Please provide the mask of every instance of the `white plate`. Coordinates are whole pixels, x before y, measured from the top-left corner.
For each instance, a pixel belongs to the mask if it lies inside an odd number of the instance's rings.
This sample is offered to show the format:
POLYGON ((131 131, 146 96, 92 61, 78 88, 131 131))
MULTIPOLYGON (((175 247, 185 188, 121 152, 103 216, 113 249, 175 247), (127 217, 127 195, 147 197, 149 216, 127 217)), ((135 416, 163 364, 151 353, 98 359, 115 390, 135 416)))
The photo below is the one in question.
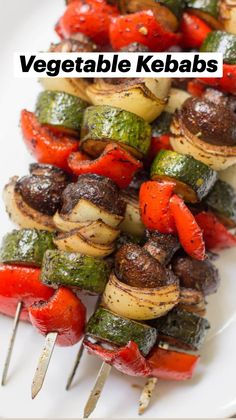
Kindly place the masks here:
MULTIPOLYGON (((160 383, 154 399, 146 414, 146 418, 166 418, 227 417, 236 412, 236 303, 235 250, 224 254, 217 264, 221 270, 222 283, 218 294, 209 299, 209 318, 213 327, 202 352, 201 362, 192 381, 183 383, 160 383)), ((51 41, 57 40, 53 30, 53 25, 64 9, 63 0, 28 0, 12 1, 0 0, 0 31, 1 46, 0 67, 1 71, 0 116, 1 120, 0 127, 1 144, 0 160, 1 188, 11 175, 27 173, 27 165, 31 160, 23 144, 18 126, 20 109, 25 108, 33 110, 37 93, 40 88, 36 80, 13 79, 12 55, 14 51, 34 51, 46 49, 51 41)), ((20 324, 9 374, 9 382, 4 388, 0 388, 0 417, 35 418, 77 418, 82 417, 83 408, 101 362, 94 357, 85 355, 76 379, 75 385, 69 393, 64 390, 66 379, 75 357, 78 347, 68 348, 56 348, 50 366, 44 387, 36 400, 31 402, 30 393, 31 382, 38 357, 44 340, 28 325, 20 324)), ((118 418, 130 418, 137 417, 137 403, 144 380, 126 377, 113 370, 93 417, 118 418)), ((2 369, 12 320, 0 316, 0 372, 2 369)), ((0 236, 12 228, 1 203, 1 211, 0 236)))

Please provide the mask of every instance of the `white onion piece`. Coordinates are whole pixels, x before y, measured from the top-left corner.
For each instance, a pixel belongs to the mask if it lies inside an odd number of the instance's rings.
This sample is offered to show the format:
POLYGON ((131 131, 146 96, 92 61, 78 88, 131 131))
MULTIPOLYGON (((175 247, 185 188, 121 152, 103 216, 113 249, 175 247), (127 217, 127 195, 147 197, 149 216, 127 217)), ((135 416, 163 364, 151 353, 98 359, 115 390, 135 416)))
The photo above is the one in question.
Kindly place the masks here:
POLYGON ((167 104, 165 108, 165 112, 167 112, 173 114, 176 110, 181 108, 186 99, 187 99, 192 96, 187 92, 183 90, 175 88, 171 88, 170 90, 168 103, 167 104))

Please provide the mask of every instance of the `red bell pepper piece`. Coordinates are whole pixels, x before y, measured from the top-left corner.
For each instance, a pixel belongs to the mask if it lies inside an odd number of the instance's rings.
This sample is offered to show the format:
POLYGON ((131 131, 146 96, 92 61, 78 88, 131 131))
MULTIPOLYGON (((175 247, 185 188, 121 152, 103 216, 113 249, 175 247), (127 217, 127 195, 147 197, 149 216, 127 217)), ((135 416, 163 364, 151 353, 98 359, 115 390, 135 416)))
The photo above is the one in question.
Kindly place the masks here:
POLYGON ((165 234, 172 233, 176 232, 174 219, 170 211, 169 206, 169 202, 174 190, 175 185, 173 182, 169 182, 147 181, 141 185, 139 196, 139 200, 141 215, 142 220, 146 228, 153 230, 157 230, 161 233, 165 234))
POLYGON ((180 352, 173 351, 155 347, 151 352, 147 359, 152 369, 152 376, 165 380, 173 380, 180 381, 189 379, 192 377, 198 361, 199 361, 200 357, 196 355, 192 355, 180 352))
POLYGON ((43 163, 51 164, 59 167, 63 169, 68 170, 67 160, 70 154, 78 150, 79 142, 73 138, 66 136, 57 136, 48 129, 39 124, 34 114, 28 111, 24 110, 21 113, 21 127, 25 143, 28 149, 38 162, 43 163))
POLYGON ((197 223, 195 218, 182 199, 178 195, 174 195, 170 200, 170 210, 173 216, 176 226, 181 245, 188 254, 193 258, 200 260, 205 260, 205 244, 203 238, 203 233, 201 229, 197 223))
POLYGON ((189 13, 185 12, 182 17, 182 19, 180 25, 180 29, 183 35, 181 44, 185 48, 194 48, 199 49, 209 32, 213 31, 212 30, 204 21, 197 16, 189 13))
POLYGON ((28 310, 29 306, 36 302, 49 299, 54 293, 53 289, 41 283, 40 278, 41 269, 37 268, 32 268, 14 265, 0 264, 0 313, 14 317, 17 305, 20 301, 24 304, 22 309, 20 319, 25 321, 29 321, 28 310))
POLYGON ((159 152, 160 151, 164 149, 165 150, 173 150, 171 145, 170 142, 170 135, 168 134, 163 134, 159 136, 152 136, 151 143, 148 155, 145 161, 145 166, 148 167, 150 166, 153 160, 159 152))
POLYGON ((118 10, 115 6, 107 4, 105 0, 79 0, 68 5, 65 12, 55 27, 57 34, 62 38, 68 38, 79 32, 87 36, 99 45, 106 45, 109 41, 109 27, 112 17, 118 15, 118 10))
POLYGON ((118 349, 112 350, 103 349, 100 345, 94 344, 85 339, 84 345, 90 353, 98 356, 102 358, 106 362, 110 364, 123 373, 132 376, 147 376, 151 374, 151 369, 146 360, 142 355, 139 350, 137 344, 131 341, 124 347, 118 349))
POLYGON ((132 376, 140 376, 144 377, 149 376, 155 377, 166 380, 177 380, 177 381, 189 379, 192 377, 194 370, 199 359, 199 356, 191 355, 173 351, 166 350, 156 347, 152 350, 149 356, 145 359, 140 352, 137 344, 131 341, 124 347, 118 348, 120 349, 109 350, 102 348, 100 345, 94 344, 85 339, 84 345, 90 354, 96 355, 109 364, 110 364, 123 373, 132 376))
POLYGON ((199 80, 204 83, 208 85, 213 86, 231 94, 236 95, 236 65, 230 64, 223 64, 223 77, 221 78, 200 78, 199 80))
POLYGON ((114 50, 119 50, 128 45, 136 42, 145 45, 152 51, 164 51, 170 47, 179 44, 181 38, 181 34, 174 33, 167 30, 158 22, 152 11, 148 10, 113 18, 110 27, 110 41, 114 50))
POLYGON ((68 164, 71 170, 77 175, 91 173, 111 178, 120 188, 124 188, 128 187, 135 173, 138 169, 142 168, 142 163, 136 159, 129 153, 118 145, 116 144, 108 144, 101 155, 97 159, 93 160, 81 160, 81 153, 74 153, 70 156, 68 160, 68 164))
POLYGON ((29 315, 31 323, 41 334, 45 335, 50 332, 58 332, 57 344, 61 346, 70 346, 76 344, 81 338, 83 334, 86 320, 86 309, 78 297, 70 290, 64 287, 61 287, 56 290, 54 294, 50 300, 46 302, 40 302, 31 306, 29 309, 29 315))
POLYGON ((206 86, 198 80, 196 79, 189 81, 187 86, 187 90, 189 93, 190 94, 195 97, 201 97, 204 93, 206 89, 206 86))
POLYGON ((208 250, 215 251, 219 251, 223 249, 235 247, 236 245, 236 236, 229 232, 226 228, 216 216, 210 212, 203 211, 195 216, 195 218, 198 224, 203 231, 203 235, 206 246, 208 250))

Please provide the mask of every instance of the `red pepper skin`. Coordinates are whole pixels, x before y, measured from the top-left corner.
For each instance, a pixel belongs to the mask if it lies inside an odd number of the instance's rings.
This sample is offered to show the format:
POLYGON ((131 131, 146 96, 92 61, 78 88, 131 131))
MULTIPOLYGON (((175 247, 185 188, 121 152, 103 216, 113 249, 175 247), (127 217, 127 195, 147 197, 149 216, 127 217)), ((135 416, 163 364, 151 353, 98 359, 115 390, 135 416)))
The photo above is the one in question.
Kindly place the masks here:
POLYGON ((195 97, 201 97, 204 93, 206 89, 206 85, 205 85, 198 80, 196 79, 195 79, 188 82, 187 89, 188 93, 195 97))
POLYGON ((119 15, 118 9, 114 6, 107 4, 105 0, 82 0, 73 2, 67 6, 66 11, 60 19, 55 28, 58 35, 62 38, 68 38, 79 32, 82 33, 90 38, 99 45, 106 45, 109 41, 109 27, 112 17, 119 15))
POLYGON ((124 347, 122 347, 116 350, 108 350, 104 349, 100 346, 85 340, 84 345, 90 354, 96 355, 102 358, 106 362, 110 364, 123 373, 132 376, 149 376, 151 373, 151 369, 149 365, 144 357, 140 352, 137 344, 131 341, 124 347))
POLYGON ((50 299, 54 293, 53 289, 41 283, 40 278, 41 269, 36 268, 32 268, 14 265, 0 264, 0 313, 14 317, 17 305, 20 301, 23 302, 23 310, 22 308, 20 319, 25 321, 29 321, 28 311, 28 307, 36 302, 50 299))
POLYGON ((175 184, 172 182, 163 182, 163 183, 156 181, 147 181, 141 185, 139 196, 139 201, 141 216, 143 222, 146 228, 153 230, 157 230, 161 233, 166 234, 175 233, 175 223, 172 215, 169 208, 169 202, 174 190, 175 184))
POLYGON ((221 78, 200 78, 199 80, 204 83, 211 86, 218 88, 226 92, 231 94, 236 95, 236 65, 230 64, 223 64, 223 77, 221 78))
POLYGON ((36 159, 38 162, 43 163, 51 164, 66 170, 68 170, 67 160, 70 154, 78 149, 79 142, 72 138, 68 136, 56 136, 50 131, 46 128, 39 124, 34 114, 28 111, 24 110, 21 113, 21 127, 25 144, 30 152, 36 159))
POLYGON ((173 150, 173 149, 170 143, 170 135, 168 134, 163 134, 159 136, 153 136, 151 140, 151 143, 148 155, 145 161, 145 167, 149 168, 153 160, 159 152, 159 151, 164 150, 173 150))
POLYGON ((152 369, 152 376, 156 377, 163 380, 172 380, 181 381, 189 379, 192 377, 197 364, 200 358, 199 356, 168 350, 162 349, 156 346, 151 352, 147 359, 152 369))
POLYGON ((71 170, 77 175, 91 173, 108 177, 114 181, 120 188, 124 188, 128 187, 133 178, 134 175, 137 170, 142 168, 142 163, 136 159, 128 152, 116 144, 108 144, 101 155, 97 159, 93 160, 81 160, 81 153, 74 153, 70 156, 68 160, 68 164, 71 170))
POLYGON ((180 32, 181 30, 183 36, 182 39, 182 46, 185 48, 194 48, 199 49, 209 32, 213 31, 212 30, 204 21, 197 16, 189 13, 185 12, 182 17, 182 19, 180 25, 180 32))
POLYGON ((54 294, 50 300, 46 302, 39 302, 38 304, 32 305, 29 309, 29 316, 32 324, 43 336, 50 332, 58 332, 57 344, 61 346, 70 346, 76 344, 81 338, 84 332, 86 317, 86 309, 78 297, 70 290, 64 287, 61 287, 56 290, 54 294))
POLYGON ((195 216, 197 222, 200 227, 203 231, 203 235, 206 246, 207 249, 213 251, 219 251, 224 249, 231 248, 236 246, 236 236, 232 235, 215 215, 209 212, 205 212, 203 211, 195 216))
POLYGON ((145 45, 153 52, 164 51, 170 47, 179 44, 181 38, 181 34, 174 33, 166 30, 156 19, 152 11, 148 10, 113 18, 110 27, 110 41, 114 50, 118 50, 132 43, 136 42, 145 45))
POLYGON ((152 350, 149 356, 145 359, 140 352, 136 343, 131 341, 124 347, 114 350, 107 350, 98 345, 85 340, 84 345, 88 352, 101 358, 102 360, 111 365, 121 372, 130 376, 139 376, 143 377, 150 376, 165 380, 174 380, 178 381, 190 379, 192 376, 199 358, 199 356, 192 355, 163 349, 156 347, 152 350))
POLYGON ((195 218, 182 199, 178 195, 174 195, 170 200, 170 210, 174 218, 180 242, 185 251, 193 258, 200 260, 205 260, 205 244, 203 238, 203 233, 201 229, 197 223, 195 218))

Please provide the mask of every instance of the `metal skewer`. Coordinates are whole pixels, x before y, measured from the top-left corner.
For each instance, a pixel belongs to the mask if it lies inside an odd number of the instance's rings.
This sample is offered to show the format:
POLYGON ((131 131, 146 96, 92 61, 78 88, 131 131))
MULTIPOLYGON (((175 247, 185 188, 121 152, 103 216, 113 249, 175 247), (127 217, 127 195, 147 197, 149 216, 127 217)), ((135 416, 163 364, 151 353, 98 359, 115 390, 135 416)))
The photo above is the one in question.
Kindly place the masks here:
POLYGON ((145 412, 149 405, 158 380, 157 378, 149 378, 146 383, 142 391, 139 402, 139 407, 138 414, 141 415, 145 412))
POLYGON ((47 334, 44 346, 38 362, 34 377, 32 384, 31 391, 32 399, 34 399, 37 395, 41 389, 43 385, 48 368, 49 364, 54 348, 58 333, 54 332, 52 332, 47 334))
POLYGON ((111 366, 105 362, 103 362, 97 377, 95 383, 85 407, 84 412, 84 418, 88 418, 94 410, 100 397, 102 391, 104 387, 106 381, 109 375, 111 370, 111 366))
POLYGON ((8 349, 4 366, 3 372, 1 380, 1 385, 3 386, 6 384, 7 376, 11 359, 13 349, 16 335, 19 323, 20 315, 22 310, 23 304, 22 302, 19 302, 17 306, 13 324, 13 326, 10 338, 8 349))
MULTIPOLYGON (((66 390, 69 390, 72 384, 73 380, 78 368, 82 357, 84 352, 84 347, 83 345, 84 339, 81 344, 73 366, 71 373, 68 378, 66 386, 66 390)), ((96 303, 94 310, 94 312, 97 310, 100 304, 101 300, 101 296, 99 296, 96 303)))

